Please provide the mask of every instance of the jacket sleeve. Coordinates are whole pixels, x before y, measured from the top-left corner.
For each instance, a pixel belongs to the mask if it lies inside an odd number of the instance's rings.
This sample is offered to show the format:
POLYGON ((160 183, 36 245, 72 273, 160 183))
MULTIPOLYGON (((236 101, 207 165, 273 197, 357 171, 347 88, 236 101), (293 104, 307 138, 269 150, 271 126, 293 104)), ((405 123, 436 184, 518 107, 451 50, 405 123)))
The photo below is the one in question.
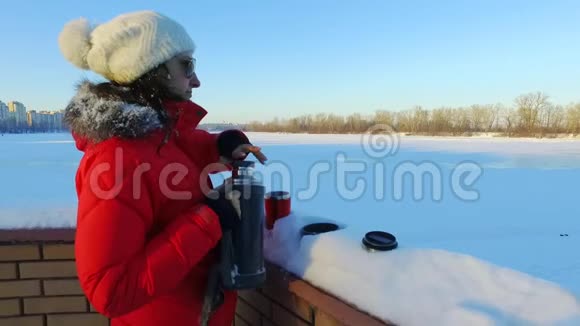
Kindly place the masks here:
MULTIPOLYGON (((79 198, 76 237, 75 243, 77 270, 81 285, 88 299, 98 312, 110 318, 126 314, 146 304, 155 298, 163 295, 177 286, 197 263, 215 246, 221 237, 221 230, 217 216, 209 207, 199 204, 177 217, 157 235, 150 235, 154 212, 151 191, 147 184, 146 178, 137 179, 139 165, 126 158, 122 158, 123 168, 116 169, 116 160, 111 153, 102 153, 96 158, 84 160, 77 175, 77 186, 79 198)), ((151 188, 156 186, 151 180, 151 188)))

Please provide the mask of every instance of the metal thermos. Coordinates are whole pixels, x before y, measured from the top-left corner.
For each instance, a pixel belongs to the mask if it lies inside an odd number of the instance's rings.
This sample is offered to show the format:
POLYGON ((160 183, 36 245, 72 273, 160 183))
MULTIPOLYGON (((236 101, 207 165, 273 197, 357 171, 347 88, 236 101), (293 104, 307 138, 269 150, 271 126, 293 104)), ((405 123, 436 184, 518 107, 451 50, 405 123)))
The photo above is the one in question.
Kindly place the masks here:
POLYGON ((231 231, 225 231, 222 238, 221 252, 222 260, 221 270, 222 286, 227 290, 250 289, 259 287, 266 281, 266 272, 264 264, 263 245, 264 201, 265 188, 254 175, 254 169, 255 163, 251 161, 236 161, 232 173, 232 193, 239 196, 240 211, 241 215, 238 227, 231 231))

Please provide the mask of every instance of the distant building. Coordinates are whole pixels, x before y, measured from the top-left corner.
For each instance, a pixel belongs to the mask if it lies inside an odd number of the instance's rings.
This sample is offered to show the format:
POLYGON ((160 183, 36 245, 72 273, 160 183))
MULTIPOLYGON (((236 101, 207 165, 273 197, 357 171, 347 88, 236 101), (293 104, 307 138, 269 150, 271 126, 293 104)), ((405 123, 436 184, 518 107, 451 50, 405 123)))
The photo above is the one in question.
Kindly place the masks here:
POLYGON ((27 123, 30 128, 36 131, 54 131, 63 129, 63 119, 64 113, 61 111, 42 111, 38 112, 34 110, 28 112, 27 117, 27 123))
POLYGON ((34 110, 32 110, 27 112, 27 123, 29 127, 33 128, 37 128, 38 126, 38 120, 39 122, 38 113, 34 110))
POLYGON ((11 132, 15 131, 20 132, 27 130, 33 132, 46 132, 61 131, 65 129, 63 121, 64 115, 64 110, 54 111, 45 110, 41 111, 33 110, 27 111, 24 105, 20 102, 12 101, 7 105, 0 101, 0 132, 11 132))
POLYGON ((15 120, 16 126, 17 128, 25 126, 27 123, 27 115, 25 106, 21 103, 16 101, 12 101, 8 103, 8 108, 9 118, 14 118, 15 120))
POLYGON ((0 102, 0 121, 9 119, 8 118, 8 106, 4 103, 1 100, 0 102))
POLYGON ((62 111, 53 111, 53 116, 55 128, 56 129, 60 130, 64 128, 63 117, 64 119, 64 112, 62 111))

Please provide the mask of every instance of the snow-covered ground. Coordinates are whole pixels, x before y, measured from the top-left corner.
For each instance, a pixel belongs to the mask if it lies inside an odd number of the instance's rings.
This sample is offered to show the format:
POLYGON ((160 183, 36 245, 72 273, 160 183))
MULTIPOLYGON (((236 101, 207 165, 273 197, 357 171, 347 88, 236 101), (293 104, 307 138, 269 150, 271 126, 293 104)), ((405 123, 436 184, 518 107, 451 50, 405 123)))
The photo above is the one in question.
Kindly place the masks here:
MULTIPOLYGON (((258 173, 269 190, 289 190, 292 195, 293 214, 279 221, 274 230, 266 232, 266 253, 269 258, 313 283, 375 315, 406 325, 580 325, 580 306, 577 298, 580 293, 580 209, 577 203, 580 180, 580 141, 565 139, 550 140, 494 138, 383 136, 248 133, 254 143, 261 146, 270 160, 266 166, 258 166, 258 173), (397 235, 399 246, 395 251, 370 253, 362 249, 360 239, 370 230, 384 230, 397 235), (298 231, 306 222, 333 220, 341 226, 340 230, 322 235, 301 237, 298 231)), ((0 228, 75 225, 75 207, 74 176, 80 155, 68 134, 6 135, 0 137, 0 179, 4 186, 0 195, 0 228)))

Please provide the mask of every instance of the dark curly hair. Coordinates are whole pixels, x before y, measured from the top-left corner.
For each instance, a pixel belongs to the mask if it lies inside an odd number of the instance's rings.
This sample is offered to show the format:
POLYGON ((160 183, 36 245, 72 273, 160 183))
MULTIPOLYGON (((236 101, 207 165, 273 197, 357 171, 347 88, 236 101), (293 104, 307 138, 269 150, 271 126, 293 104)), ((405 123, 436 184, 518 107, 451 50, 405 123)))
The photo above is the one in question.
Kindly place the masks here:
POLYGON ((169 76, 169 71, 165 64, 161 64, 143 75, 133 82, 128 84, 122 84, 112 81, 104 82, 97 85, 97 91, 101 91, 105 94, 116 95, 121 97, 128 103, 151 107, 157 112, 159 119, 163 126, 165 131, 165 137, 158 147, 157 151, 158 153, 163 145, 166 144, 174 128, 176 121, 168 115, 162 104, 164 100, 172 99, 176 99, 175 95, 171 93, 166 84, 169 76), (113 94, 110 93, 113 88, 113 94))

